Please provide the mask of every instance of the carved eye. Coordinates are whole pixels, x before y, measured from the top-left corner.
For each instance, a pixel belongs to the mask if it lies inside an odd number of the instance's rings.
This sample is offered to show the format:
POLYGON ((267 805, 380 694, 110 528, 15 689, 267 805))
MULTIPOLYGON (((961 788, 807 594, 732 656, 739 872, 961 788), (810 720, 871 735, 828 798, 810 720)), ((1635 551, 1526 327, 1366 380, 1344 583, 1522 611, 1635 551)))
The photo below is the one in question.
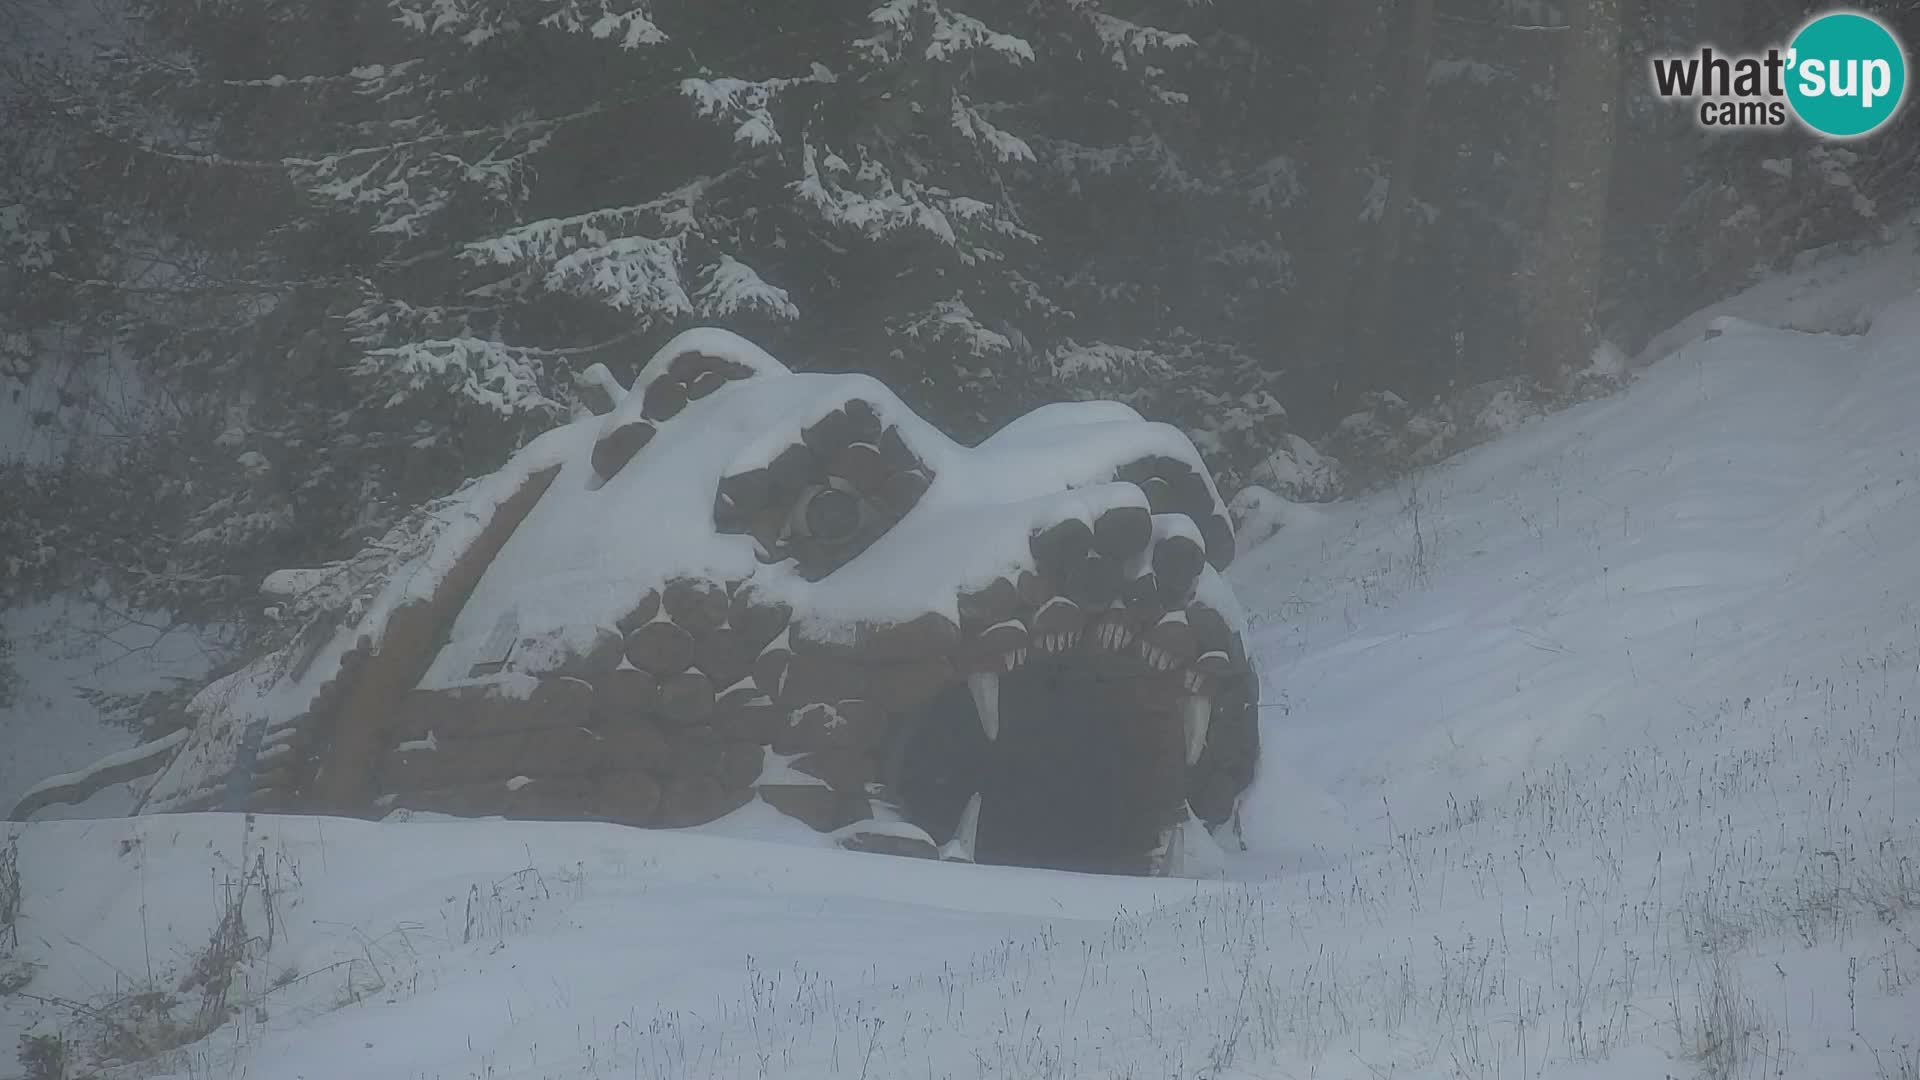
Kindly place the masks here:
POLYGON ((820 544, 833 545, 846 543, 856 538, 868 523, 870 514, 867 502, 859 492, 837 477, 832 477, 827 483, 814 485, 806 489, 796 501, 788 522, 789 534, 794 537, 803 537, 820 544))

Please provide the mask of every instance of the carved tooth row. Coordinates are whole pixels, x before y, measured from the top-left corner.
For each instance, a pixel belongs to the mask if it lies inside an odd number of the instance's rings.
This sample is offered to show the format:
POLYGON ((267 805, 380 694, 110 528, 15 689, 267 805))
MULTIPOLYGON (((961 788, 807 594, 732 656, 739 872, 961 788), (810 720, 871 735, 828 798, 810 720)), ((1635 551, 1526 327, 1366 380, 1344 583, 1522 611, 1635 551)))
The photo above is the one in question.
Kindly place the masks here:
POLYGON ((1057 654, 1069 651, 1077 646, 1081 636, 1079 631, 1073 631, 1044 635, 1037 639, 1037 646, 1042 652, 1057 654))
POLYGON ((1009 650, 1000 657, 1000 662, 1004 670, 1009 672, 1021 666, 1027 661, 1028 650, 1025 646, 1015 649, 1009 650))
POLYGON ((1160 671, 1172 670, 1176 665, 1176 660, 1172 653, 1144 640, 1140 642, 1141 655, 1150 668, 1160 671))
POLYGON ((1110 652, 1120 652, 1132 643, 1133 635, 1130 629, 1122 622, 1109 620, 1101 622, 1096 628, 1094 641, 1103 649, 1110 652))

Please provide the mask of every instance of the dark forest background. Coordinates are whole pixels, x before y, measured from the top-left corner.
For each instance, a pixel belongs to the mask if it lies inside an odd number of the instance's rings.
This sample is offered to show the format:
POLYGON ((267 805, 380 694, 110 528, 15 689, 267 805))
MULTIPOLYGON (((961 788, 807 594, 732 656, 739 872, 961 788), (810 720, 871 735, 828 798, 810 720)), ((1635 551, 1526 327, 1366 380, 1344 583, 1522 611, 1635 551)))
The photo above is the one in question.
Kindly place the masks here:
MULTIPOLYGON (((1877 242, 1920 204, 1920 109, 1857 144, 1824 143, 1797 129, 1717 136, 1651 93, 1647 57, 1715 44, 1740 52, 1782 43, 1818 6, 1785 0, 814 0, 0 0, 0 387, 32 430, 0 481, 0 604, 83 584, 132 607, 201 623, 255 619, 263 573, 349 558, 422 503, 499 464, 516 445, 582 407, 578 372, 602 362, 625 380, 670 334, 699 323, 739 329, 799 369, 870 371, 963 441, 1047 400, 1111 396, 1188 430, 1231 492, 1255 484, 1297 499, 1326 499, 1472 442, 1494 396, 1539 410, 1600 392, 1658 329, 1813 249, 1877 242)), ((1864 3, 1920 43, 1920 2, 1864 3)))

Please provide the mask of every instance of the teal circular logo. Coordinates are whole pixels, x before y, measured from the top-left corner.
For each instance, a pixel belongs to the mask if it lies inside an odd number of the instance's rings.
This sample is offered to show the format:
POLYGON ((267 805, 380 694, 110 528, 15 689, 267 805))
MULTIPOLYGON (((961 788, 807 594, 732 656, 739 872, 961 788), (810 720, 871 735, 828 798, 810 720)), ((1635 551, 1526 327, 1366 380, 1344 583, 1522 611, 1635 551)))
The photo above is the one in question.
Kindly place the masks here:
POLYGON ((1802 29, 1789 45, 1787 97, 1799 119, 1817 132, 1835 138, 1850 138, 1868 134, 1886 123, 1899 108, 1906 89, 1906 58, 1899 42, 1885 26, 1869 16, 1844 11, 1815 18, 1802 29))

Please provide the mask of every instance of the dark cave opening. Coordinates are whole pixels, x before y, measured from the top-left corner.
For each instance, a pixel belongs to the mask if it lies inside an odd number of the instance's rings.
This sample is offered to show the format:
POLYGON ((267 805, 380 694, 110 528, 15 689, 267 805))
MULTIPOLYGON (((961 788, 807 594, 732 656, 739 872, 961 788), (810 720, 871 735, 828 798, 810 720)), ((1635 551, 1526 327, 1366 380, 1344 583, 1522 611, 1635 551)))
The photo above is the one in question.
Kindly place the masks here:
POLYGON ((1078 657, 1038 659, 999 677, 999 739, 989 742, 981 727, 971 691, 961 681, 936 698, 906 737, 894 784, 906 815, 941 842, 951 837, 971 796, 978 791, 982 799, 975 849, 975 862, 1105 873, 1146 873, 1170 807, 1177 805, 1181 762, 1178 723, 1165 713, 1145 707, 1137 676, 1101 676, 1078 657))

